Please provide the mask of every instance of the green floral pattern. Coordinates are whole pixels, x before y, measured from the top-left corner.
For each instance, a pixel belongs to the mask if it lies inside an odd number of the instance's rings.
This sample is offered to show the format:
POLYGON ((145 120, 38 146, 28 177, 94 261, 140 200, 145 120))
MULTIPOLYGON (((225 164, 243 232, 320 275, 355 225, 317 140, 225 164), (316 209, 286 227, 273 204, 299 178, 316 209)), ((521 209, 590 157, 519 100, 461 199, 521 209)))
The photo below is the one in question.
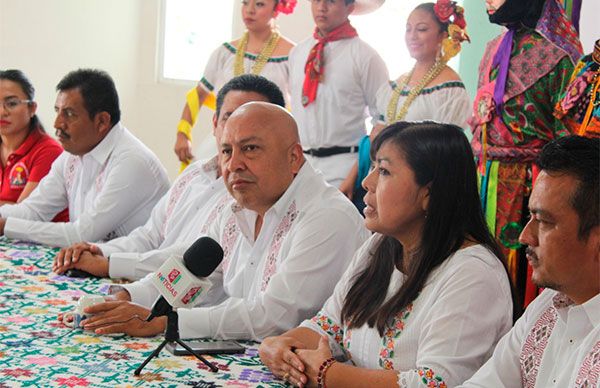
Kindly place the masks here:
POLYGON ((140 377, 135 377, 133 372, 162 340, 162 337, 144 338, 135 338, 124 335, 102 336, 65 326, 57 320, 57 315, 72 310, 77 300, 84 294, 99 294, 105 292, 111 283, 106 280, 68 278, 51 273, 52 260, 58 250, 37 245, 0 238, 0 387, 135 387, 142 386, 165 387, 177 387, 198 384, 203 387, 285 387, 284 382, 274 377, 260 361, 255 343, 243 342, 247 349, 245 355, 226 355, 206 357, 220 368, 217 373, 212 373, 200 362, 189 356, 174 356, 165 350, 146 366, 140 377))

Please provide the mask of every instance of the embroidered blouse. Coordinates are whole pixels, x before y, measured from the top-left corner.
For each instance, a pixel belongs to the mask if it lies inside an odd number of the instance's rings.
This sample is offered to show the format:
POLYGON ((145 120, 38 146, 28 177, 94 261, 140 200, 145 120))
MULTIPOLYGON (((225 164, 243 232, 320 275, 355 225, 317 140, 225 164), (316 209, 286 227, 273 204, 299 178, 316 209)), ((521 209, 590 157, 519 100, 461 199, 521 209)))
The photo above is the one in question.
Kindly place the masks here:
MULTIPOLYGON (((224 43, 216 49, 208 60, 203 76, 198 83, 207 91, 212 92, 216 95, 223 85, 234 77, 234 66, 237 49, 229 43, 224 43)), ((289 71, 288 56, 270 57, 259 75, 263 76, 276 84, 281 90, 285 99, 288 104, 290 95, 288 83, 289 71)), ((246 53, 244 59, 244 68, 248 73, 256 61, 257 56, 250 53, 246 53)))
POLYGON ((580 305, 573 304, 565 295, 547 288, 529 305, 524 314, 515 324, 514 328, 502 338, 489 361, 469 380, 462 386, 466 387, 589 387, 600 387, 600 294, 580 305))
MULTIPOLYGON (((334 292, 316 316, 300 325, 329 336, 330 346, 335 356, 360 367, 374 369, 392 369, 398 372, 398 387, 451 387, 461 383, 471 376, 490 356, 497 341, 511 328, 512 302, 508 277, 500 261, 485 247, 477 245, 459 250, 432 272, 418 298, 408 307, 399 313, 382 337, 375 328, 363 327, 350 329, 341 321, 340 315, 345 297, 352 284, 353 277, 367 266, 371 251, 382 235, 375 235, 358 250, 350 266, 336 287, 334 292)), ((396 269, 392 274, 387 293, 387 299, 396 292, 405 280, 405 275, 396 269)))
MULTIPOLYGON (((417 96, 410 106, 403 120, 408 121, 413 121, 432 120, 437 122, 457 125, 465 130, 467 127, 467 120, 471 113, 471 108, 469 98, 464 85, 461 81, 450 81, 431 87, 423 89, 421 93, 417 96)), ((395 81, 389 81, 380 87, 377 93, 377 111, 378 123, 385 124, 388 119, 387 114, 387 108, 393 92, 398 86, 395 81)), ((395 115, 401 109, 411 89, 406 87, 401 93, 397 105, 395 115)))
MULTIPOLYGON (((203 337, 260 340, 265 337, 279 334, 296 326, 304 319, 312 317, 330 294, 346 267, 353 253, 368 237, 369 233, 364 227, 362 218, 354 206, 335 188, 326 184, 322 176, 306 162, 284 194, 265 214, 259 236, 254 240, 254 230, 257 214, 234 203, 228 204, 207 231, 207 235, 219 241, 224 251, 224 261, 209 278, 213 284, 210 294, 210 301, 203 307, 179 310, 179 330, 182 338, 199 338, 203 337)), ((124 286, 129 292, 134 302, 150 307, 158 295, 147 276, 139 282, 124 286)))

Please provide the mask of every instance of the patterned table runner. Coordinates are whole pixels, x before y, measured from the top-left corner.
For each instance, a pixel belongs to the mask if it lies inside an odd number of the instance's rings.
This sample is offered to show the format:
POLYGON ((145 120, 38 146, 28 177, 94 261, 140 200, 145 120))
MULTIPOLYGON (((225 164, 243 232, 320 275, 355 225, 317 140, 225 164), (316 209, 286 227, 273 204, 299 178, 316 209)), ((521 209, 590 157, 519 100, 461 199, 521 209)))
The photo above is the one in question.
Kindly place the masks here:
POLYGON ((167 387, 192 386, 207 387, 286 387, 283 382, 275 378, 259 360, 255 343, 243 343, 247 348, 245 355, 206 356, 220 368, 218 373, 211 373, 204 364, 190 356, 175 356, 163 349, 159 356, 150 362, 139 377, 134 376, 133 372, 162 340, 162 337, 146 338, 136 338, 124 335, 104 336, 67 327, 58 322, 56 317, 61 312, 71 311, 79 298, 85 294, 104 294, 111 280, 77 279, 57 275, 51 272, 52 261, 58 249, 7 239, 0 236, 0 387, 129 387, 146 386, 167 387))

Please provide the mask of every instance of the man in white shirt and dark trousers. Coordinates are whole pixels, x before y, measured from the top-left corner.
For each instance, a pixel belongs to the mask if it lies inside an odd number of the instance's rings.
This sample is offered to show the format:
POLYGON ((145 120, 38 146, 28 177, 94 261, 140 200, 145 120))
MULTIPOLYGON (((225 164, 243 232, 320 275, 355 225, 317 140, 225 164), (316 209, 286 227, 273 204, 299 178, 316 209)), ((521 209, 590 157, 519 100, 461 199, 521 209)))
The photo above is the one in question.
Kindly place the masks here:
MULTIPOLYGON (((218 207, 231 198, 222 180, 218 155, 207 161, 197 161, 188 166, 177 179, 170 190, 156 205, 148 222, 128 235, 100 244, 79 243, 61 251, 55 258, 53 270, 59 274, 71 268, 80 269, 97 276, 104 277, 139 279, 157 270, 167 257, 164 250, 175 244, 191 245, 194 241, 207 231, 211 218, 215 216, 218 207)), ((220 145, 224 124, 236 108, 245 103, 252 101, 265 101, 284 107, 285 102, 282 92, 274 83, 261 76, 250 74, 245 74, 229 80, 220 90, 218 94, 215 114, 213 118, 213 132, 216 142, 220 145)))
MULTIPOLYGON (((369 235, 357 210, 339 190, 327 184, 322 175, 305 162, 295 122, 286 109, 264 102, 252 102, 239 107, 227 121, 220 146, 221 166, 225 183, 234 200, 225 206, 206 233, 220 243, 224 251, 223 263, 209 278, 214 287, 208 292, 221 297, 194 309, 178 309, 181 338, 205 337, 259 340, 267 336, 284 332, 315 313, 329 296, 355 251, 369 235)), ((123 332, 134 336, 158 334, 165 330, 166 320, 163 316, 146 323, 131 317, 148 315, 148 309, 159 295, 149 276, 140 281, 126 286, 114 296, 119 299, 91 307, 85 311, 96 315, 82 322, 84 328, 100 334, 123 332)))
POLYGON ((66 151, 55 160, 48 175, 41 180, 38 186, 27 199, 18 204, 0 206, 0 233, 8 237, 33 241, 50 245, 64 247, 80 241, 93 241, 106 240, 125 235, 146 222, 155 204, 170 187, 166 171, 152 151, 130 133, 121 123, 118 95, 112 78, 104 71, 89 69, 80 69, 67 74, 57 85, 58 94, 55 105, 56 117, 54 125, 58 139, 66 151), (68 206, 70 223, 54 223, 50 222, 56 214, 68 206))
POLYGON ((546 289, 531 303, 512 329, 500 341, 490 359, 463 387, 600 387, 600 236, 599 213, 600 139, 591 139, 575 136, 558 139, 544 146, 538 161, 541 171, 536 180, 529 202, 530 220, 521 233, 520 241, 528 246, 527 257, 533 269, 532 279, 535 284, 546 289))
POLYGON ((376 51, 358 37, 356 30, 351 26, 347 16, 351 14, 360 14, 370 12, 382 4, 383 0, 311 0, 311 9, 316 28, 313 36, 301 42, 291 50, 289 57, 290 69, 291 110, 298 124, 301 142, 307 158, 314 168, 323 172, 326 181, 338 188, 356 161, 359 141, 366 134, 365 121, 369 115, 373 117, 376 111, 376 92, 388 79, 388 72, 385 64, 376 51))

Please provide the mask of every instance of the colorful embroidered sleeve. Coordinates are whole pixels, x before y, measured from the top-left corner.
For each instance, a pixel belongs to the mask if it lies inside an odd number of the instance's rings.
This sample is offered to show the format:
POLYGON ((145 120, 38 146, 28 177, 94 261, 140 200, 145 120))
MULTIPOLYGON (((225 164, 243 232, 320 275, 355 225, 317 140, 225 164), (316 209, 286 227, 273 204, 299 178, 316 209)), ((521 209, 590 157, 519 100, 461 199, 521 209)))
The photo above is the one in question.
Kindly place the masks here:
POLYGON ((348 268, 336 286, 331 296, 325 303, 322 308, 312 319, 303 321, 300 326, 309 328, 317 332, 325 334, 329 337, 329 345, 334 356, 346 359, 350 357, 348 350, 350 346, 349 333, 341 322, 341 315, 340 315, 345 297, 352 283, 351 282, 356 273, 361 270, 365 262, 368 258, 369 249, 372 245, 374 241, 377 241, 378 236, 373 236, 357 250, 348 268))
MULTIPOLYGON (((569 82, 572 73, 574 68, 574 66, 567 55, 559 63, 551 74, 552 76, 547 83, 549 83, 548 87, 552 94, 552 108, 560 101, 561 91, 565 90, 569 82)), ((555 120, 555 137, 559 137, 569 135, 570 132, 562 120, 557 119, 553 116, 552 116, 555 120)))
POLYGON ((401 388, 415 387, 440 388, 447 388, 447 385, 443 377, 430 368, 423 367, 412 370, 398 373, 398 386, 401 388))
POLYGON ((503 121, 511 128, 514 145, 526 145, 534 139, 540 139, 549 140, 566 135, 568 131, 562 122, 554 117, 553 112, 554 107, 558 100, 561 92, 568 82, 573 66, 568 56, 564 56, 552 70, 533 84, 529 89, 509 100, 505 104, 503 114, 503 121))

